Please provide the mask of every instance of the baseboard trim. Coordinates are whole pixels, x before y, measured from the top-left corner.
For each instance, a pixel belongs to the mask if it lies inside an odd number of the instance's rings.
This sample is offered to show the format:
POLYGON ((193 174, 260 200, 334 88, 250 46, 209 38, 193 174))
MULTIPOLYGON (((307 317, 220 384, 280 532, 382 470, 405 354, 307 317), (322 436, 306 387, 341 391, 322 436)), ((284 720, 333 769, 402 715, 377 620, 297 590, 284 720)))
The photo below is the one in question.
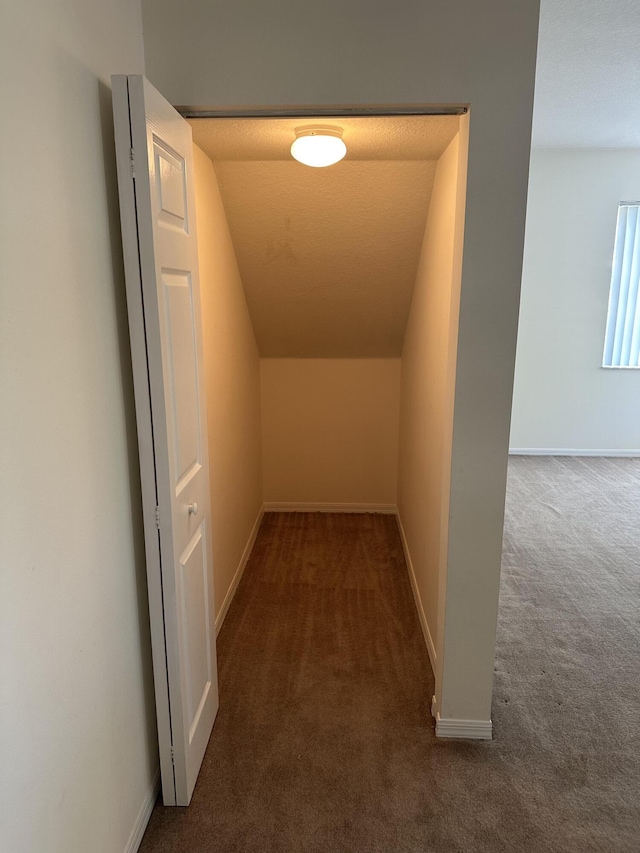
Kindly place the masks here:
POLYGON ((538 456, 556 456, 587 457, 640 457, 640 450, 587 449, 557 448, 510 448, 509 455, 538 456))
POLYGON ((267 502, 264 506, 264 512, 316 512, 339 513, 367 513, 396 514, 397 510, 396 506, 392 504, 352 503, 318 503, 296 502, 267 502))
POLYGON ((239 564, 224 600, 215 622, 216 637, 221 629, 228 610, 243 574, 253 548, 264 513, 265 509, 263 505, 260 509, 257 516, 240 560, 239 564))
POLYGON ((435 647, 429 628, 420 595, 405 533, 399 511, 396 511, 396 517, 413 594, 424 638, 427 648, 433 672, 436 673, 436 661, 437 659, 435 647))
POLYGON ((444 739, 459 739, 492 740, 492 720, 472 720, 450 719, 441 719, 439 711, 436 714, 436 737, 444 739))
POLYGON ((158 769, 151 786, 147 794, 136 819, 132 832, 126 845, 124 853, 137 853, 139 848, 160 790, 160 769, 158 769))

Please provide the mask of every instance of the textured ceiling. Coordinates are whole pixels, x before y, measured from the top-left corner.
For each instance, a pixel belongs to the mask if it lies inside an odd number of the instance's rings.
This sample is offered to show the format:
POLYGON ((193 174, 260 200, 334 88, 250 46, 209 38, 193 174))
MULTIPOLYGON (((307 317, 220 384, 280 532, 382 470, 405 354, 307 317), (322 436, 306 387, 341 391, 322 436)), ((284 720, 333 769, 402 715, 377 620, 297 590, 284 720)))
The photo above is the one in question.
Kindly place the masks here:
POLYGON ((400 356, 437 161, 458 129, 458 117, 366 118, 317 121, 343 127, 348 153, 344 161, 325 169, 312 169, 292 160, 289 150, 297 125, 314 123, 308 120, 244 120, 208 119, 191 120, 195 142, 214 162, 260 353, 266 357, 387 357, 400 356))
POLYGON ((307 118, 285 119, 190 119, 194 141, 214 161, 231 160, 238 161, 275 160, 290 161, 289 151, 297 127, 315 124, 340 127, 348 150, 346 160, 437 160, 457 131, 460 120, 455 116, 411 116, 407 117, 348 117, 311 119, 307 118))
POLYGON ((536 82, 533 133, 533 147, 640 147, 640 0, 542 0, 536 82))

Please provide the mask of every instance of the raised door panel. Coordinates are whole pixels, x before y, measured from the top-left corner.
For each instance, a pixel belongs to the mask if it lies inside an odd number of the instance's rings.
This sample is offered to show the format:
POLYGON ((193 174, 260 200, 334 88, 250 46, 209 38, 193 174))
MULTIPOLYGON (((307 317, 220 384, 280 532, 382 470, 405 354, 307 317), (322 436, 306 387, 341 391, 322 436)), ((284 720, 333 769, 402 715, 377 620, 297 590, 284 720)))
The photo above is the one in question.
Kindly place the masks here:
POLYGON ((180 559, 178 583, 179 591, 180 629, 182 636, 183 662, 183 685, 186 704, 186 722, 189 734, 189 742, 193 742, 212 684, 212 663, 208 638, 212 627, 208 603, 209 599, 208 588, 209 581, 206 557, 206 532, 201 524, 192 538, 180 559))
POLYGON ((157 223, 162 226, 175 229, 184 233, 189 234, 186 171, 184 158, 171 149, 154 134, 153 139, 153 150, 154 166, 156 177, 156 195, 157 223))
POLYGON ((182 490, 199 471, 202 457, 196 331, 195 324, 191 274, 188 272, 161 270, 163 290, 165 327, 167 384, 169 392, 168 404, 173 422, 173 471, 175 494, 178 498, 182 490))

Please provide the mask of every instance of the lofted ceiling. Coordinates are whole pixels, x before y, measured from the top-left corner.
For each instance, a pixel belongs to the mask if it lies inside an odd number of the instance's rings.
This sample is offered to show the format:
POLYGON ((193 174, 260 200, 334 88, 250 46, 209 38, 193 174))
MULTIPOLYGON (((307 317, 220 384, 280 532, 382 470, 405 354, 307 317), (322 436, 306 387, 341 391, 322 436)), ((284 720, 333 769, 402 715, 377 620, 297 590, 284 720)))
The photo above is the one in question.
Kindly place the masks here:
POLYGON ((636 0, 542 0, 538 49, 533 130, 533 147, 640 147, 640 2, 636 0))
POLYGON ((294 161, 288 152, 298 126, 315 123, 308 119, 191 119, 194 141, 214 162, 260 354, 264 357, 395 357, 401 352, 437 161, 458 130, 459 120, 453 116, 322 118, 316 123, 342 127, 348 153, 343 161, 325 169, 308 168, 294 161))

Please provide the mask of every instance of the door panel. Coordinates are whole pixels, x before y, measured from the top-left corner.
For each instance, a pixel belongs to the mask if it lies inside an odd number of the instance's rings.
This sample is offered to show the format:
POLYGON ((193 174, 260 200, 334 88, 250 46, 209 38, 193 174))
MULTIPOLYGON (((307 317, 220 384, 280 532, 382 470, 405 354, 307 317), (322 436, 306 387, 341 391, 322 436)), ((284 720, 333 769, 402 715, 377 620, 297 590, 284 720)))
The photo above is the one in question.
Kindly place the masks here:
POLYGON ((180 559, 179 589, 180 593, 181 631, 183 635, 185 692, 187 703, 187 715, 186 720, 189 730, 189 740, 192 741, 212 683, 211 660, 207 639, 210 625, 210 614, 208 610, 206 549, 205 534, 201 525, 180 559))
POLYGON ((113 77, 114 111, 125 264, 138 424, 153 654, 164 804, 188 805, 219 706, 215 640, 209 479, 204 394, 200 307, 191 128, 142 76, 113 77))
POLYGON ((169 149, 154 135, 154 153, 156 172, 158 176, 157 189, 158 193, 159 223, 188 233, 186 185, 185 163, 177 154, 169 149))
POLYGON ((197 473, 201 458, 201 439, 199 427, 198 373, 197 366, 196 334, 194 325, 191 275, 187 272, 178 272, 162 270, 161 274, 164 291, 165 315, 165 336, 168 348, 169 388, 174 428, 173 461, 176 480, 176 495, 180 494, 182 482, 197 473))

